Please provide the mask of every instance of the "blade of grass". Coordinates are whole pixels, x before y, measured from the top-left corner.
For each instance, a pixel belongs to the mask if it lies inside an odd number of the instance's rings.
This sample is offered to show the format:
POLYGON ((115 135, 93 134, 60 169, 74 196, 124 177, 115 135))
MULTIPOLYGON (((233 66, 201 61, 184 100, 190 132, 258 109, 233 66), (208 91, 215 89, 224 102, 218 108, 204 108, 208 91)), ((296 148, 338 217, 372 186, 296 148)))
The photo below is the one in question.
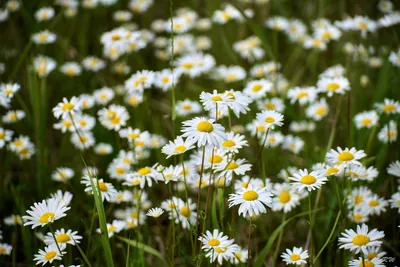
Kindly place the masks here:
MULTIPOLYGON (((255 264, 252 266, 256 267, 260 267, 263 266, 264 259, 265 259, 271 249, 273 244, 275 240, 278 236, 279 234, 290 221, 296 218, 307 215, 310 213, 310 211, 306 211, 298 214, 290 218, 282 223, 271 235, 267 243, 263 249, 261 251, 257 259, 255 264)), ((312 210, 311 213, 316 212, 320 210, 322 210, 322 208, 318 208, 320 209, 316 209, 312 210)))
POLYGON ((162 255, 155 249, 142 243, 140 243, 134 240, 132 240, 118 236, 117 237, 117 238, 132 246, 142 250, 157 257, 166 265, 168 265, 166 261, 162 255))

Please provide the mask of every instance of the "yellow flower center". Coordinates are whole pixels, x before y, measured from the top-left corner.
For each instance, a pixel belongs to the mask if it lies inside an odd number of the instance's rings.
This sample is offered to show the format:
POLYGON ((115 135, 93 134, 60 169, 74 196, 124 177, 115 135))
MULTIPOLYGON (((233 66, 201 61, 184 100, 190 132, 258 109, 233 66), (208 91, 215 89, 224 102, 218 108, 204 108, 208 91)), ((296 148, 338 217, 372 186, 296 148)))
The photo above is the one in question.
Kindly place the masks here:
POLYGON ((375 265, 374 263, 368 260, 364 260, 364 266, 362 262, 361 261, 359 266, 362 267, 374 267, 375 265))
POLYGON ((336 174, 339 170, 339 169, 332 167, 330 168, 326 171, 326 175, 331 175, 336 174))
POLYGON ((363 217, 362 216, 360 213, 355 213, 353 216, 353 217, 356 222, 361 221, 363 217))
POLYGON ((384 104, 383 110, 386 112, 393 112, 396 108, 394 104, 386 104, 385 106, 384 104))
POLYGON ((0 255, 3 254, 7 253, 6 252, 6 249, 4 247, 0 247, 0 255))
POLYGON ((178 152, 182 153, 186 151, 186 147, 182 145, 178 146, 175 148, 176 153, 177 152, 178 152))
POLYGON ((171 204, 168 204, 168 208, 173 209, 177 208, 175 207, 177 206, 173 203, 169 203, 171 204))
POLYGON ((116 226, 112 225, 108 227, 108 232, 112 232, 116 230, 116 226))
POLYGON ((286 203, 290 201, 291 197, 289 192, 282 192, 279 197, 279 201, 282 203, 286 203))
POLYGON ((146 167, 140 169, 139 168, 138 173, 143 176, 151 173, 151 172, 150 168, 146 167))
POLYGON ((332 35, 329 31, 325 31, 323 34, 323 37, 327 39, 329 39, 333 36, 332 35))
POLYGON ((42 223, 46 223, 54 219, 55 215, 55 214, 51 212, 47 212, 43 214, 42 214, 39 219, 39 222, 42 223))
POLYGON ((217 247, 215 251, 218 253, 223 253, 228 249, 226 248, 222 248, 218 247, 218 249, 217 247))
POLYGON ((370 240, 368 236, 363 234, 358 234, 352 239, 352 243, 357 246, 362 246, 368 244, 370 240))
POLYGON ((211 123, 207 121, 202 121, 198 123, 197 127, 197 131, 202 132, 204 132, 209 133, 213 131, 213 127, 212 123, 211 123))
POLYGON ((340 88, 340 85, 336 83, 329 83, 326 87, 327 89, 331 91, 335 91, 340 88))
POLYGON ((356 205, 360 204, 363 200, 363 196, 361 195, 357 195, 355 198, 355 203, 356 205))
POLYGON ((377 255, 377 253, 369 253, 367 256, 369 260, 375 258, 377 255))
POLYGON ((73 109, 74 108, 74 104, 73 104, 69 102, 65 103, 64 103, 62 107, 63 112, 64 111, 68 111, 73 109))
POLYGON ((354 159, 354 155, 352 153, 345 151, 343 152, 342 152, 338 155, 338 159, 341 161, 350 161, 354 159))
POLYGON ((246 191, 243 195, 243 199, 247 201, 252 201, 258 199, 258 194, 257 192, 253 190, 248 190, 250 191, 246 191))
POLYGON ((212 98, 211 99, 216 102, 217 101, 222 101, 222 100, 221 96, 217 95, 216 96, 212 96, 212 98))
POLYGON ((232 162, 229 163, 226 168, 228 170, 232 170, 238 168, 239 166, 237 163, 232 161, 232 162))
POLYGON ((222 157, 218 155, 213 155, 215 156, 210 156, 208 160, 210 163, 218 163, 222 162, 223 158, 222 157))
POLYGON ((300 259, 300 255, 296 254, 292 254, 291 256, 290 254, 290 260, 293 261, 298 261, 300 259))
POLYGON ((378 206, 379 205, 379 201, 375 200, 371 200, 369 203, 369 206, 374 207, 378 206))
POLYGON ((266 123, 271 123, 275 122, 275 119, 272 117, 269 117, 265 118, 265 120, 266 123))
POLYGON ((107 185, 103 182, 99 182, 99 187, 100 191, 105 192, 109 191, 108 190, 108 189, 107 185))
POLYGON ((361 22, 360 21, 359 26, 362 30, 367 30, 368 27, 366 23, 365 22, 361 22))
POLYGON ((363 120, 362 118, 361 125, 366 126, 370 125, 372 122, 373 121, 369 118, 364 118, 363 120))
POLYGON ((266 109, 269 110, 274 110, 276 108, 275 104, 271 103, 266 103, 265 106, 266 109))
POLYGON ((115 170, 116 173, 121 175, 122 174, 126 173, 125 172, 125 169, 122 167, 117 167, 115 170))
POLYGON ((68 234, 62 233, 63 234, 59 234, 56 238, 57 242, 61 243, 65 243, 71 240, 70 236, 68 234))
POLYGON ((257 92, 261 90, 263 87, 261 84, 257 84, 253 86, 252 89, 253 92, 257 92))
POLYGON ((185 63, 183 63, 182 66, 184 69, 189 69, 193 68, 193 63, 187 62, 185 63))
POLYGON ((220 243, 221 242, 217 239, 213 238, 209 240, 208 243, 210 246, 218 246, 220 243))
POLYGON ((44 259, 47 261, 48 261, 54 258, 57 254, 56 252, 52 251, 49 252, 44 255, 44 259))
POLYGON ((181 215, 187 217, 189 217, 190 213, 190 210, 188 206, 183 206, 181 209, 181 215))
POLYGON ((235 81, 237 79, 237 75, 235 74, 230 74, 226 76, 226 80, 229 81, 235 81))
POLYGON ((185 104, 181 107, 185 110, 191 110, 192 108, 193 107, 189 104, 185 104))
POLYGON ((139 185, 140 184, 140 180, 136 179, 134 180, 132 180, 131 183, 133 185, 139 185))
POLYGON ((0 139, 3 139, 5 136, 5 132, 0 132, 0 139))
POLYGON ((232 140, 226 140, 222 142, 222 146, 225 147, 231 147, 235 146, 235 142, 232 140))
POLYGON ((299 98, 300 99, 308 96, 308 93, 304 91, 300 92, 297 94, 298 99, 299 98))
POLYGON ((313 184, 316 182, 316 178, 314 176, 310 175, 306 175, 302 177, 300 181, 301 183, 306 184, 308 185, 313 184))
POLYGON ((322 116, 326 114, 326 108, 324 107, 318 107, 315 111, 316 114, 320 116, 322 116))
POLYGON ((257 131, 260 132, 264 132, 265 130, 265 126, 261 125, 258 125, 256 128, 257 131))

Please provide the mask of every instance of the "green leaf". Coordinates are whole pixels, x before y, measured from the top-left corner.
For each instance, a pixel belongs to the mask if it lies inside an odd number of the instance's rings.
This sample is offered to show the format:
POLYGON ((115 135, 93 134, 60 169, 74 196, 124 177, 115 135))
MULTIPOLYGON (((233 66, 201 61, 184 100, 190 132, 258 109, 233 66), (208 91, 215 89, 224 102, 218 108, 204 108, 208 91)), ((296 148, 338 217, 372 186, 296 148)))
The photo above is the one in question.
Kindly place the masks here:
MULTIPOLYGON (((257 259, 255 264, 252 266, 257 267, 261 267, 263 264, 264 260, 268 254, 275 240, 278 236, 279 234, 290 221, 295 218, 307 215, 310 213, 310 211, 306 211, 298 214, 292 217, 284 222, 273 232, 268 240, 267 244, 265 246, 261 251, 257 259)), ((323 208, 318 208, 320 209, 315 209, 311 211, 311 212, 315 212, 320 210, 323 208)))
POLYGON ((132 246, 142 250, 155 256, 159 258, 166 266, 168 265, 162 254, 155 249, 142 243, 132 240, 118 236, 116 237, 122 241, 123 241, 132 246))

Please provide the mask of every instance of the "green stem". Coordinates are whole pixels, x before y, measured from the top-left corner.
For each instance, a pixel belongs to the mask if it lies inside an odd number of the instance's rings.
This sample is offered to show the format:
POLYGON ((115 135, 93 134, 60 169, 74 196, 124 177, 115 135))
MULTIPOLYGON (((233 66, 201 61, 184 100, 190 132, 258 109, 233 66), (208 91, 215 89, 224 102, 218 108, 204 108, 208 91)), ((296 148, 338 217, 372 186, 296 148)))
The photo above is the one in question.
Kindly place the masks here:
MULTIPOLYGON (((283 231, 280 231, 278 238, 277 244, 276 247, 273 258, 273 265, 271 266, 276 266, 276 263, 279 252, 282 239, 283 233, 283 231)), ((282 218, 282 223, 280 224, 283 224, 285 222, 286 218, 286 214, 284 211, 282 218)))

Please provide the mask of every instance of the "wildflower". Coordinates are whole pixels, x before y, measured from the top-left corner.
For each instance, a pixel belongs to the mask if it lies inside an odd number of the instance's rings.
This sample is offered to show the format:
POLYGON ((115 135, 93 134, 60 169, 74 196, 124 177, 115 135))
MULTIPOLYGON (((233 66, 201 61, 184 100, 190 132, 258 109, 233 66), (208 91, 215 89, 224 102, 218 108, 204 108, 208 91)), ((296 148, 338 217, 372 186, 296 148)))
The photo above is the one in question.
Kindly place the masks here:
POLYGON ((367 248, 372 247, 379 247, 383 243, 378 239, 382 239, 384 236, 384 232, 379 230, 375 229, 368 231, 368 226, 364 224, 360 225, 362 226, 358 225, 356 231, 347 229, 342 235, 339 239, 339 244, 341 248, 347 249, 356 253, 359 253, 361 250, 364 254, 368 253, 367 248))
POLYGON ((364 128, 372 128, 372 127, 377 125, 379 119, 378 114, 374 111, 367 111, 355 115, 354 119, 357 129, 364 128))
POLYGON ((272 199, 272 210, 274 211, 278 211, 282 210, 286 213, 290 212, 292 209, 300 203, 300 198, 299 196, 288 183, 281 183, 283 184, 276 183, 278 184, 274 184, 274 186, 272 190, 272 194, 275 196, 272 199))
POLYGON ((38 203, 34 203, 34 205, 30 207, 30 210, 27 210, 28 215, 22 217, 24 221, 24 226, 32 225, 32 230, 38 226, 44 226, 49 223, 53 223, 54 221, 66 216, 65 212, 71 208, 66 206, 64 202, 54 198, 52 198, 38 203))
POLYGON ((157 208, 153 208, 148 211, 146 215, 150 217, 157 218, 161 216, 164 212, 164 210, 160 208, 156 207, 157 208))
POLYGON ((344 77, 334 77, 330 78, 326 77, 322 77, 318 82, 317 85, 317 89, 321 92, 326 92, 329 97, 332 97, 334 93, 335 94, 344 94, 345 92, 350 90, 350 85, 348 79, 344 77))
POLYGON ((53 111, 54 117, 58 118, 63 117, 61 118, 66 118, 72 114, 72 115, 79 111, 79 104, 78 106, 79 99, 76 97, 72 97, 69 101, 68 99, 64 97, 63 100, 63 102, 61 102, 55 107, 54 107, 52 111, 53 111))
POLYGON ((60 228, 62 229, 54 231, 54 237, 51 232, 47 233, 47 234, 44 241, 47 245, 56 245, 56 241, 60 247, 61 248, 65 248, 67 244, 75 246, 75 243, 80 243, 80 239, 82 239, 82 236, 79 236, 77 231, 73 231, 69 229, 65 230, 64 228, 60 228), (54 238, 55 235, 55 240, 54 238))
POLYGON ((35 16, 36 20, 40 22, 45 21, 51 20, 54 17, 55 13, 54 9, 51 7, 45 7, 40 9, 35 12, 35 16))
POLYGON ((70 77, 79 76, 81 73, 82 69, 80 65, 78 63, 74 62, 66 62, 60 67, 60 71, 66 75, 70 77))
POLYGON ((387 173, 397 177, 400 177, 400 161, 396 160, 398 161, 391 162, 387 168, 387 173))
POLYGON ((246 188, 241 188, 236 191, 236 193, 230 195, 228 200, 229 204, 229 208, 236 205, 240 205, 238 213, 246 217, 247 215, 251 216, 255 215, 259 215, 261 213, 266 213, 267 211, 264 205, 271 208, 272 200, 272 194, 266 191, 266 188, 254 188, 250 185, 246 188))
POLYGON ((37 44, 47 44, 54 43, 56 40, 56 34, 53 33, 47 30, 43 30, 45 31, 42 31, 32 35, 32 41, 37 44))
POLYGON ((358 259, 350 261, 348 266, 351 267, 356 267, 363 266, 367 267, 371 266, 376 267, 384 267, 386 266, 383 261, 382 259, 378 258, 368 259, 364 259, 361 257, 358 258, 358 259))
POLYGON ((11 245, 4 243, 0 243, 0 255, 10 255, 13 247, 11 245))
POLYGON ((14 215, 14 214, 9 216, 5 218, 4 219, 4 223, 7 225, 12 225, 10 226, 17 225, 22 225, 22 219, 20 215, 14 215))
POLYGON ((182 137, 186 137, 191 142, 196 143, 200 147, 205 145, 212 146, 220 147, 221 142, 226 139, 226 135, 224 131, 224 127, 222 125, 215 123, 213 119, 207 119, 203 117, 196 117, 196 118, 183 122, 184 127, 182 130, 183 134, 182 137))
POLYGON ((74 171, 70 168, 62 167, 58 167, 57 169, 53 171, 51 176, 52 180, 60 182, 64 182, 64 183, 71 179, 74 175, 74 171))
POLYGON ((389 121, 388 125, 386 125, 380 130, 378 134, 378 138, 381 142, 386 143, 391 143, 396 141, 397 139, 398 134, 397 127, 397 123, 394 121, 389 121))
POLYGON ((85 175, 80 182, 86 186, 85 191, 86 192, 88 192, 93 193, 93 189, 94 187, 97 192, 96 193, 101 195, 102 200, 107 199, 105 200, 109 201, 114 198, 117 193, 117 191, 114 186, 110 183, 104 182, 104 180, 102 179, 92 178, 91 176, 85 175), (93 187, 92 186, 92 182, 93 184, 93 187))
POLYGON ((108 107, 109 108, 104 108, 98 111, 99 120, 102 125, 108 129, 111 130, 119 131, 122 127, 126 125, 127 120, 129 120, 130 116, 126 108, 123 106, 113 104, 108 107))
POLYGON ((357 151, 354 147, 350 149, 348 148, 343 149, 339 147, 337 147, 337 151, 333 149, 330 150, 326 155, 326 160, 332 165, 339 164, 337 165, 343 164, 347 166, 351 164, 361 165, 362 164, 358 161, 361 159, 365 157, 366 155, 363 150, 361 150, 357 151))
POLYGON ((105 68, 106 65, 104 61, 97 57, 93 56, 89 56, 85 58, 84 58, 82 62, 83 68, 89 71, 91 71, 96 72, 104 68, 105 68))
POLYGON ((93 96, 96 102, 97 103, 101 105, 105 105, 111 101, 114 97, 115 95, 114 91, 110 88, 106 87, 104 87, 94 91, 93 96))
POLYGON ((299 248, 295 247, 292 249, 294 250, 286 249, 286 252, 282 253, 281 257, 282 257, 284 262, 286 262, 286 265, 291 264, 300 265, 305 264, 308 262, 305 260, 309 258, 308 252, 307 250, 303 250, 300 246, 299 248))
POLYGON ((56 62, 54 59, 44 56, 40 55, 36 57, 35 57, 33 65, 35 71, 40 78, 43 78, 48 76, 48 74, 54 70, 56 66, 56 62))
POLYGON ((295 177, 289 177, 289 180, 293 181, 295 181, 290 184, 293 186, 299 191, 306 189, 310 192, 311 191, 321 187, 328 179, 320 172, 316 171, 312 171, 310 172, 306 169, 303 170, 299 170, 299 172, 292 175, 295 177))
POLYGON ((379 103, 375 104, 375 106, 379 112, 389 114, 396 114, 400 113, 400 103, 397 101, 391 99, 385 98, 383 103, 379 103))
POLYGON ((53 245, 48 245, 50 246, 46 246, 44 250, 39 249, 38 254, 35 254, 34 257, 34 261, 36 261, 36 265, 43 264, 41 265, 45 265, 47 263, 51 263, 56 260, 61 260, 63 255, 67 253, 60 248, 61 250, 61 254, 57 246, 53 245))
POLYGON ((269 81, 265 79, 262 79, 258 80, 254 80, 249 82, 246 86, 243 91, 244 94, 248 96, 253 100, 262 98, 266 96, 268 92, 270 92, 273 86, 273 84, 269 81))
POLYGON ((0 148, 3 148, 5 146, 6 142, 7 142, 11 141, 13 133, 13 131, 2 128, 0 128, 0 148))
POLYGON ((276 125, 277 126, 280 126, 279 127, 283 125, 283 115, 273 110, 265 110, 260 113, 257 114, 256 118, 259 122, 261 125, 265 126, 266 129, 274 129, 276 125))
POLYGON ((313 87, 306 87, 304 88, 296 87, 289 90, 287 96, 290 100, 291 103, 299 102, 300 105, 304 105, 307 103, 312 103, 316 99, 318 91, 313 87))
POLYGON ((226 137, 226 141, 225 139, 221 144, 221 150, 228 153, 230 152, 233 153, 238 153, 241 148, 248 145, 247 141, 245 140, 245 136, 238 134, 233 133, 235 132, 229 132, 226 137))

